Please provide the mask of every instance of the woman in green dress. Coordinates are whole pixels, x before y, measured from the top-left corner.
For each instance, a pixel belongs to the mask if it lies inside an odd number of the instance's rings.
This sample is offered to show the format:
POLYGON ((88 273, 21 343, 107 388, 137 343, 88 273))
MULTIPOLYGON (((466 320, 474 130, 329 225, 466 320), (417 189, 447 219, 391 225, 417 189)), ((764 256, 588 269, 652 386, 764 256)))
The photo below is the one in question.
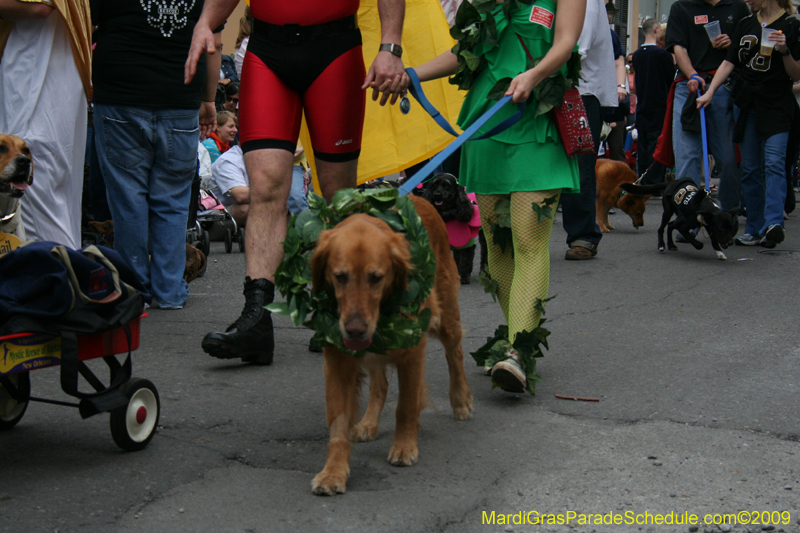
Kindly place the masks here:
MULTIPOLYGON (((533 392, 538 377, 535 372, 535 357, 541 356, 540 344, 546 345, 547 331, 539 327, 549 284, 549 244, 554 214, 561 193, 579 190, 578 162, 566 155, 552 119, 552 92, 546 86, 571 84, 567 77, 577 77, 576 44, 583 26, 586 0, 512 0, 505 1, 465 0, 459 9, 455 28, 451 32, 459 41, 455 48, 414 69, 422 81, 455 75, 450 81, 468 92, 457 123, 465 129, 491 107, 497 94, 513 95, 512 103, 528 102, 522 119, 512 127, 488 139, 465 142, 462 149, 460 179, 469 192, 476 193, 488 246, 488 274, 496 285, 498 297, 508 328, 500 327, 495 338, 473 355, 490 372, 495 383, 508 392, 533 392)), ((516 112, 516 106, 507 105, 484 127, 480 134, 516 112)), ((559 104, 564 92, 556 90, 559 104)), ((407 86, 408 80, 406 75, 401 82, 407 86)))

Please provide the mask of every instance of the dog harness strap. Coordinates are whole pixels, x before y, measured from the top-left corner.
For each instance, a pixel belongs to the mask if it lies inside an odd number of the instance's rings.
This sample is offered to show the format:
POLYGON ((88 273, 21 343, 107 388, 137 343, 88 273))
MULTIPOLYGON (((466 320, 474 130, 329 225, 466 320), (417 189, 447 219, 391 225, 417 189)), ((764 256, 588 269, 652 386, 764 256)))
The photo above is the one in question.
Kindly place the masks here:
POLYGON ((405 196, 421 182, 433 173, 438 166, 468 140, 479 140, 491 137, 510 127, 519 121, 525 108, 525 103, 518 103, 518 112, 503 121, 484 134, 476 136, 475 135, 498 111, 511 101, 512 95, 507 95, 502 98, 463 132, 461 135, 457 135, 452 127, 430 103, 424 95, 419 79, 414 70, 410 68, 406 70, 412 83, 409 87, 409 91, 420 103, 423 107, 446 132, 456 135, 456 139, 441 152, 435 156, 414 175, 405 182, 399 189, 400 195, 405 196))
MULTIPOLYGON (((413 68, 409 68, 405 70, 409 76, 411 83, 408 88, 411 94, 443 129, 452 135, 458 137, 458 135, 454 129, 430 102, 425 95, 418 76, 413 68)), ((475 137, 469 138, 466 140, 479 140, 489 138, 507 129, 520 120, 526 104, 523 102, 517 104, 518 108, 518 112, 498 124, 487 132, 475 137)), ((490 110, 487 114, 492 111, 492 117, 497 111, 490 110)))
POLYGON ((406 71, 411 81, 411 85, 407 88, 411 94, 420 104, 423 108, 437 123, 440 127, 453 136, 457 137, 458 133, 453 128, 434 106, 429 101, 422 90, 420 81, 418 76, 413 68, 408 68, 406 71))
MULTIPOLYGON (((705 182, 705 190, 707 194, 710 193, 710 183, 709 160, 706 120, 705 107, 700 107, 701 131, 701 135, 703 155, 703 163, 705 182)), ((697 89, 698 97, 703 95, 699 85, 697 89)), ((695 78, 696 74, 691 77, 695 78)))
POLYGON ((435 156, 414 175, 405 182, 399 189, 399 194, 402 196, 409 194, 420 182, 434 172, 437 167, 463 144, 483 126, 492 117, 504 106, 511 100, 512 96, 508 95, 501 99, 485 113, 480 117, 448 146, 445 149, 435 156))

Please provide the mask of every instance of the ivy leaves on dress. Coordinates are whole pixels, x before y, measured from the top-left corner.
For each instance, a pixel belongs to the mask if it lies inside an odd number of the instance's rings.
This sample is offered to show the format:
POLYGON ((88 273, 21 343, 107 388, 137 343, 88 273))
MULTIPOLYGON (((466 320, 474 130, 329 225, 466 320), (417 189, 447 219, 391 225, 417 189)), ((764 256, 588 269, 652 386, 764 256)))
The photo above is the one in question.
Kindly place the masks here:
POLYGON ((410 198, 400 197, 397 189, 371 189, 361 192, 354 189, 344 189, 337 192, 329 205, 318 195, 311 193, 308 200, 309 208, 291 218, 284 244, 285 257, 276 271, 275 284, 287 301, 268 304, 265 308, 274 313, 289 316, 295 326, 304 325, 315 331, 314 340, 320 346, 335 346, 341 351, 361 358, 367 353, 386 354, 389 350, 410 348, 418 345, 429 324, 431 313, 430 309, 419 310, 432 291, 436 272, 436 261, 427 232, 410 198), (334 227, 349 215, 363 213, 384 220, 394 231, 404 233, 408 243, 413 267, 408 278, 408 290, 394 294, 382 304, 377 326, 369 350, 355 351, 346 349, 343 344, 336 299, 325 290, 314 291, 311 285, 312 275, 310 261, 321 232, 334 227))
MULTIPOLYGON (((451 51, 459 58, 456 71, 449 81, 463 90, 469 90, 485 64, 484 54, 500 45, 495 15, 502 13, 510 20, 512 10, 534 4, 537 0, 506 0, 502 5, 498 5, 495 0, 475 0, 471 3, 465 0, 459 7, 454 25, 450 32, 452 37, 458 41, 451 51), (479 44, 484 44, 479 55, 476 50, 479 44)), ((566 75, 558 71, 538 84, 531 93, 530 99, 537 102, 536 115, 543 114, 562 104, 566 90, 579 83, 581 63, 578 52, 573 52, 567 62, 567 71, 566 75)), ((499 100, 504 96, 513 78, 506 77, 498 81, 489 92, 488 99, 499 100)), ((526 70, 533 68, 541 61, 541 57, 527 59, 526 70)))
MULTIPOLYGON (((536 372, 536 358, 543 357, 542 348, 548 349, 547 337, 550 335, 550 331, 541 326, 547 321, 544 317, 544 304, 556 297, 554 296, 543 300, 537 297, 535 307, 542 315, 536 327, 531 331, 524 330, 517 333, 512 344, 509 340, 508 326, 504 325, 499 326, 492 337, 488 337, 486 343, 477 350, 470 354, 479 366, 486 367, 493 367, 497 362, 510 358, 509 350, 515 350, 519 356, 521 366, 526 375, 526 389, 531 395, 535 395, 535 384, 542 379, 536 372)), ((494 382, 493 388, 499 386, 494 382)))

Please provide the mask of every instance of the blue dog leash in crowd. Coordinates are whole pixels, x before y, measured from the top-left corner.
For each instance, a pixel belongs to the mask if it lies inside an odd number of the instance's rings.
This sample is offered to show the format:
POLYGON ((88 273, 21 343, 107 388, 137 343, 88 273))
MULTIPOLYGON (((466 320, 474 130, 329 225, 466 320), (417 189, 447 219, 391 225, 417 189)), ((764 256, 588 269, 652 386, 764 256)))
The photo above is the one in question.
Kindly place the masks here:
MULTIPOLYGON (((706 120, 705 111, 705 107, 701 105, 700 110, 702 147, 703 151, 703 165, 705 177, 705 187, 706 193, 710 193, 710 183, 709 160, 706 120)), ((697 88, 698 97, 702 96, 701 88, 703 79, 698 74, 694 74, 689 78, 698 80, 698 90, 697 88)))
POLYGON ((441 127, 457 138, 441 152, 435 156, 414 175, 405 182, 399 189, 400 195, 404 196, 411 192, 419 183, 432 174, 434 170, 468 140, 478 140, 490 137, 510 127, 519 121, 525 108, 525 103, 518 103, 518 112, 506 119, 486 133, 473 137, 479 129, 485 125, 498 111, 511 101, 512 95, 504 96, 459 136, 452 127, 428 100, 425 96, 419 79, 413 68, 405 69, 411 80, 411 84, 408 89, 411 94, 441 127))

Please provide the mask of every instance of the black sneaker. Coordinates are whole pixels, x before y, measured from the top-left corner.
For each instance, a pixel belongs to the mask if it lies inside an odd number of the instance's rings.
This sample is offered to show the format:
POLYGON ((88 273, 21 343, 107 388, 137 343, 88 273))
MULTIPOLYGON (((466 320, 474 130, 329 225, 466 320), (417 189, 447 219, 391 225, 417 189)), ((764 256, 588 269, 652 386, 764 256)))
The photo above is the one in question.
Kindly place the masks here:
POLYGON ((274 293, 274 284, 267 279, 259 279, 253 280, 247 276, 244 286, 245 304, 241 316, 223 332, 212 332, 206 335, 202 342, 202 347, 205 352, 214 357, 225 359, 241 358, 243 362, 250 363, 268 365, 273 362, 274 340, 271 313, 263 307, 273 301, 274 293))
POLYGON ((772 245, 766 247, 772 248, 784 241, 785 237, 785 233, 783 227, 778 224, 774 224, 769 226, 764 236, 764 241, 772 245))

